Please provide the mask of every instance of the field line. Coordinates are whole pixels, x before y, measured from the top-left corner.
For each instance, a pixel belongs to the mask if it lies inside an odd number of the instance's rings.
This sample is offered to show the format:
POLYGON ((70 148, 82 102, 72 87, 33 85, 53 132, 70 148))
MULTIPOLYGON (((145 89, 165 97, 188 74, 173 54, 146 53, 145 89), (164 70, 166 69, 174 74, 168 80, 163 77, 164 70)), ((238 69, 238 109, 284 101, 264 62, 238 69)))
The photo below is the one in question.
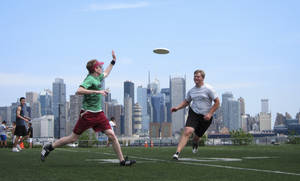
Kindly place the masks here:
MULTIPOLYGON (((132 155, 131 158, 154 161, 161 162, 170 162, 180 164, 191 165, 204 166, 211 167, 222 168, 238 170, 242 170, 260 172, 269 173, 282 174, 287 175, 300 176, 300 174, 298 173, 287 172, 272 170, 256 169, 252 168, 248 168, 229 166, 222 165, 208 164, 203 163, 185 162, 180 161, 166 160, 153 158, 149 158, 138 156, 136 156, 132 155)), ((113 153, 99 152, 94 152, 86 151, 72 150, 72 152, 83 152, 100 154, 105 155, 115 155, 113 156, 117 155, 113 153)), ((70 150, 62 148, 57 149, 59 150, 66 151, 70 151, 70 150)))

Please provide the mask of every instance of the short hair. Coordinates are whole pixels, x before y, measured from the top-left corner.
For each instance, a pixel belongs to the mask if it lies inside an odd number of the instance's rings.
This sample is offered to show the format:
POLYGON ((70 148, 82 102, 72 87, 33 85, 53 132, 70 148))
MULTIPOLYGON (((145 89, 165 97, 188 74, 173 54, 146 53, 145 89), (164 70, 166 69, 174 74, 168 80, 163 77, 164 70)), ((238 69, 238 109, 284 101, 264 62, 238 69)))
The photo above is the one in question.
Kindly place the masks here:
POLYGON ((194 75, 200 73, 203 79, 204 77, 205 79, 205 72, 202 70, 198 69, 194 71, 194 75))
POLYGON ((95 72, 94 66, 97 61, 96 59, 93 59, 89 61, 88 62, 86 66, 86 67, 89 72, 89 74, 91 74, 95 72))
POLYGON ((32 123, 31 122, 27 123, 31 126, 32 126, 32 123))
POLYGON ((115 117, 112 116, 110 119, 111 120, 115 120, 115 117))
POLYGON ((6 121, 4 120, 3 119, 2 124, 6 124, 6 121))
POLYGON ((20 99, 20 103, 24 98, 25 100, 25 97, 21 97, 20 99))

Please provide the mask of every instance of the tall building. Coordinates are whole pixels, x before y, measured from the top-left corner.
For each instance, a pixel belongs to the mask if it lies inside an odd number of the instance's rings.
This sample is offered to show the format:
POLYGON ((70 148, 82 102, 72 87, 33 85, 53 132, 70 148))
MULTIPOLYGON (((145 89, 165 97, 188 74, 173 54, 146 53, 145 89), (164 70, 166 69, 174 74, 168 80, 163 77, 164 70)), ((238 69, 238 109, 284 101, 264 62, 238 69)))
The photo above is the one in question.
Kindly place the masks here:
POLYGON ((164 88, 162 89, 161 90, 161 94, 163 94, 165 99, 166 113, 165 111, 166 116, 165 114, 166 120, 165 118, 166 122, 172 123, 171 122, 171 103, 170 92, 170 88, 164 88))
POLYGON ((139 105, 140 105, 142 110, 141 109, 142 119, 142 128, 143 132, 147 132, 149 130, 149 126, 150 118, 148 114, 147 97, 147 88, 143 88, 142 86, 138 86, 137 91, 137 101, 139 105))
POLYGON ((261 99, 261 112, 265 113, 269 113, 269 104, 268 101, 269 103, 268 99, 261 99))
POLYGON ((26 92, 26 102, 30 104, 29 105, 31 108, 31 119, 40 117, 41 115, 41 107, 38 97, 39 99, 39 94, 35 92, 26 92))
POLYGON ((228 102, 228 114, 229 128, 228 126, 229 131, 236 130, 241 128, 241 119, 240 106, 240 102, 236 100, 233 99, 229 99, 228 102))
POLYGON ((226 92, 222 94, 222 104, 221 102, 222 113, 223 123, 225 127, 229 129, 230 125, 229 125, 230 123, 229 118, 230 120, 229 111, 229 107, 228 103, 230 99, 233 99, 233 94, 230 92, 226 92))
MULTIPOLYGON (((174 107, 178 105, 185 99, 186 89, 186 80, 185 78, 177 77, 170 78, 170 95, 171 107, 174 107)), ((180 130, 183 129, 185 122, 185 109, 181 109, 176 112, 172 113, 172 134, 180 134, 180 130)))
POLYGON ((122 115, 124 118, 123 113, 123 106, 120 104, 115 103, 113 107, 113 116, 115 117, 116 125, 115 129, 114 130, 115 134, 119 136, 120 134, 121 136, 121 129, 122 115))
POLYGON ((241 98, 238 98, 239 103, 240 101, 240 111, 241 115, 245 115, 245 102, 244 98, 240 97, 241 98))
POLYGON ((135 101, 134 96, 134 83, 130 81, 125 81, 124 84, 124 100, 125 98, 125 97, 129 96, 130 97, 132 101, 132 104, 133 106, 135 101))
POLYGON ((39 100, 41 108, 41 114, 42 116, 46 115, 50 115, 54 114, 52 112, 52 94, 51 90, 47 89, 46 89, 42 91, 39 96, 39 100))
POLYGON ((0 107, 0 121, 1 121, 5 120, 8 126, 9 125, 11 124, 11 111, 10 107, 0 107))
MULTIPOLYGON (((53 100, 52 102, 53 104, 54 125, 54 137, 56 138, 60 138, 61 136, 62 130, 65 130, 66 124, 66 120, 63 118, 66 117, 66 113, 63 111, 66 111, 66 86, 63 80, 64 79, 56 78, 54 83, 52 84, 53 100), (59 120, 62 119, 64 120, 59 120)), ((62 134, 65 135, 65 134, 66 133, 62 134)))
POLYGON ((261 112, 260 112, 258 117, 259 121, 259 127, 260 131, 267 131, 272 130, 271 125, 271 113, 261 112))
POLYGON ((271 113, 269 111, 269 100, 267 99, 261 99, 261 111, 258 116, 259 121, 259 125, 260 131, 264 131, 271 130, 271 113))
POLYGON ((30 104, 29 105, 31 108, 34 102, 38 102, 39 94, 35 92, 26 92, 26 102, 30 104))
POLYGON ((76 123, 79 118, 79 116, 81 109, 82 105, 83 97, 82 95, 70 95, 70 112, 69 116, 70 118, 67 125, 66 130, 66 135, 70 135, 72 133, 72 129, 73 129, 76 123))
POLYGON ((124 96, 124 132, 125 136, 132 136, 132 130, 133 128, 132 123, 133 125, 132 117, 133 119, 132 112, 133 107, 132 104, 132 98, 128 96, 127 94, 125 98, 124 96))
POLYGON ((33 137, 48 137, 53 138, 54 136, 54 116, 52 115, 46 115, 39 118, 36 118, 32 120, 33 133, 33 137))
POLYGON ((153 121, 151 122, 156 122, 161 123, 165 121, 165 114, 166 110, 164 98, 163 94, 156 94, 151 97, 152 106, 153 110, 153 121))
POLYGON ((142 115, 141 111, 142 109, 138 103, 136 103, 133 108, 133 114, 134 130, 134 134, 138 134, 138 135, 142 133, 142 115))

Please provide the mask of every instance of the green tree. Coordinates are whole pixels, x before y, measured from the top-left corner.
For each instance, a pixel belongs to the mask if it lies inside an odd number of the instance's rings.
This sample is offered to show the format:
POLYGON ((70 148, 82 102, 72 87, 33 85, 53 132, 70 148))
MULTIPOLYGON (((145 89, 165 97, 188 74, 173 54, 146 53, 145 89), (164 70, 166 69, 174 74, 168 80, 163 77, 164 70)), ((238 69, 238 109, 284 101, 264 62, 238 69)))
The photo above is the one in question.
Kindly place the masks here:
POLYGON ((234 130, 230 131, 230 135, 233 143, 235 145, 246 145, 251 144, 253 140, 253 136, 249 133, 244 132, 242 129, 238 129, 240 130, 234 130))

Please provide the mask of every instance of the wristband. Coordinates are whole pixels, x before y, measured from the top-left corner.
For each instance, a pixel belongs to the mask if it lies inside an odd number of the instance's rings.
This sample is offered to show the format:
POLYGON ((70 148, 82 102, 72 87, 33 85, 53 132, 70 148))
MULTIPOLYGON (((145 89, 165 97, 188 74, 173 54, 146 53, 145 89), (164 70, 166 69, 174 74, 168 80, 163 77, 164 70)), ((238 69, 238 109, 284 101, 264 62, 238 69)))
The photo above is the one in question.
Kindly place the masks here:
POLYGON ((111 62, 112 65, 115 65, 115 62, 117 61, 113 60, 111 62))

